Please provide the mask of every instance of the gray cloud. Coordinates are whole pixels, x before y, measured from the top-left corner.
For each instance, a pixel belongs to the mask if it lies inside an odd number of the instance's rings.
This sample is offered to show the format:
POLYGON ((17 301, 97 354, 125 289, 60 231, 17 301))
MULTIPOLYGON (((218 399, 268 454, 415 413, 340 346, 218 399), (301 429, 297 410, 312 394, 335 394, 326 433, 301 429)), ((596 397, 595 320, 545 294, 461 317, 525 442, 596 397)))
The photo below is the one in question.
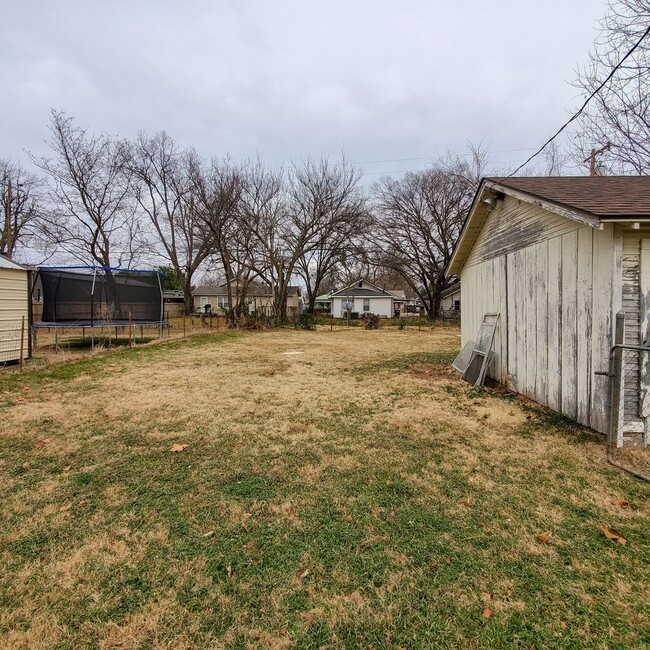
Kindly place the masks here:
MULTIPOLYGON (((7 93, 1 109, 0 156, 24 159, 23 149, 42 153, 49 109, 55 106, 75 115, 80 125, 129 137, 139 130, 167 129, 180 143, 196 145, 202 154, 244 158, 261 154, 270 166, 308 155, 338 155, 343 149, 352 161, 426 157, 482 139, 495 150, 536 147, 567 118, 567 111, 575 105, 575 90, 568 85, 577 63, 584 60, 595 35, 595 22, 605 11, 604 2, 551 0, 545 3, 411 0, 328 0, 318 3, 296 0, 82 2, 25 0, 3 7, 5 29, 0 44, 0 82, 7 93)), ((369 174, 424 166, 422 160, 365 165, 369 174)), ((524 152, 499 154, 501 160, 523 159, 524 152)))

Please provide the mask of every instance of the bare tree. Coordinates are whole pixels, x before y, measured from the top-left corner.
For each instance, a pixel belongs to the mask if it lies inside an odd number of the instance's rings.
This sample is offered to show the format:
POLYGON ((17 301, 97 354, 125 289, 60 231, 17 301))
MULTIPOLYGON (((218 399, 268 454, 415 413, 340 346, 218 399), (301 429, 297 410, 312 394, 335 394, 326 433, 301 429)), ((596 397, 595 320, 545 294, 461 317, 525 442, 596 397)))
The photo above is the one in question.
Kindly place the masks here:
POLYGON ((276 172, 264 169, 260 160, 248 165, 245 171, 240 203, 240 214, 241 226, 239 230, 240 251, 244 252, 240 260, 248 269, 253 277, 258 277, 269 287, 272 297, 272 310, 277 321, 283 321, 286 309, 286 297, 295 257, 289 249, 287 200, 284 182, 284 174, 282 170, 276 172))
POLYGON ((91 261, 105 267, 130 265, 140 250, 139 230, 130 196, 129 178, 124 172, 124 144, 106 135, 92 136, 85 130, 75 126, 73 119, 62 112, 52 111, 50 127, 51 137, 48 143, 52 157, 31 158, 48 176, 52 209, 43 224, 44 235, 64 252, 85 264, 91 261))
POLYGON ((325 158, 316 163, 308 160, 298 169, 294 169, 292 180, 291 194, 294 224, 303 228, 312 220, 314 225, 310 238, 298 253, 295 269, 305 283, 308 303, 308 311, 313 312, 316 299, 326 278, 339 266, 345 266, 347 261, 361 256, 359 238, 369 226, 370 220, 365 198, 359 185, 362 172, 343 161, 339 164, 331 166, 325 158))
MULTIPOLYGON (((596 151, 602 155, 602 168, 615 173, 631 173, 646 174, 650 171, 650 38, 646 37, 605 86, 596 93, 579 120, 579 128, 573 140, 576 163, 592 165, 592 173, 599 173, 599 168, 595 163, 596 151)), ((594 93, 600 84, 642 37, 650 25, 650 0, 610 0, 605 18, 601 22, 600 34, 589 54, 589 63, 582 69, 578 69, 574 86, 580 89, 585 98, 594 93)))
POLYGON ((2 213, 2 219, 0 223, 0 253, 8 257, 13 257, 17 246, 25 241, 34 234, 38 219, 43 214, 42 193, 42 179, 26 171, 21 165, 8 160, 0 159, 0 201, 2 213))
POLYGON ((440 163, 425 171, 408 173, 400 180, 385 177, 374 187, 375 203, 375 224, 372 236, 374 254, 378 265, 399 273, 425 306, 428 317, 433 318, 438 314, 441 292, 448 284, 445 271, 476 188, 477 180, 475 170, 470 163, 457 159, 440 163))
POLYGON ((213 250, 211 232, 204 227, 198 210, 189 168, 191 159, 197 158, 194 153, 181 151, 170 136, 164 132, 160 132, 151 137, 141 132, 130 146, 126 166, 133 178, 133 190, 137 203, 148 218, 156 239, 162 247, 165 257, 178 276, 183 290, 186 313, 193 310, 192 281, 197 270, 213 250))
POLYGON ((250 269, 250 263, 246 258, 248 250, 242 228, 240 205, 243 184, 241 171, 226 161, 214 159, 206 166, 195 153, 188 160, 193 190, 196 197, 197 218, 211 240, 220 271, 224 277, 227 290, 228 305, 226 311, 229 327, 238 327, 247 307, 246 299, 249 286, 254 276, 250 269))

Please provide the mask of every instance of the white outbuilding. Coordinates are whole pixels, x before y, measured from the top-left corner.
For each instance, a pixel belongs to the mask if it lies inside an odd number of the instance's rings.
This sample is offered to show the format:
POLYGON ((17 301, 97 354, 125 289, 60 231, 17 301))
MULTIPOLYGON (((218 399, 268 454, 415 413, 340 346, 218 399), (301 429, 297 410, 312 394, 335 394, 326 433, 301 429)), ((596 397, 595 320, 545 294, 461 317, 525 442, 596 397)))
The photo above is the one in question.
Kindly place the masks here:
POLYGON ((595 372, 607 370, 609 351, 614 341, 615 315, 621 310, 625 316, 625 344, 634 345, 650 343, 650 177, 591 177, 485 178, 481 182, 446 273, 461 278, 463 291, 461 321, 463 343, 475 339, 485 313, 499 313, 494 346, 494 357, 488 374, 510 389, 603 433, 607 428, 608 378, 595 372))
POLYGON ((29 356, 30 293, 29 280, 29 271, 20 265, 5 257, 0 254, 0 363, 16 361, 20 360, 22 351, 22 358, 26 360, 29 356))

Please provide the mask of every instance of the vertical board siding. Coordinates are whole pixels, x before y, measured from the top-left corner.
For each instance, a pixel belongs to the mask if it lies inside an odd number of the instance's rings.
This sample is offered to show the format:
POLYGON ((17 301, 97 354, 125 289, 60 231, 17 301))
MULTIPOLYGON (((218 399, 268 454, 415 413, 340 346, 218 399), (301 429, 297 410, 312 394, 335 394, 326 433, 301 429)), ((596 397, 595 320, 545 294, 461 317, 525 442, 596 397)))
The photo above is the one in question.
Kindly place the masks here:
POLYGON ((593 232, 593 297, 592 320, 592 356, 590 426, 596 430, 605 432, 607 425, 608 390, 608 378, 604 376, 595 376, 594 372, 608 369, 608 361, 612 338, 612 328, 613 314, 616 310, 613 306, 614 302, 613 281, 616 276, 616 265, 613 224, 606 224, 604 230, 593 232))
POLYGON ((536 245, 536 271, 535 286, 537 294, 536 309, 536 327, 537 355, 535 385, 536 400, 543 404, 548 404, 547 379, 549 373, 548 352, 548 320, 547 316, 548 306, 548 293, 547 289, 548 277, 548 245, 546 241, 536 245))
POLYGON ((508 293, 506 297, 507 311, 507 320, 503 319, 502 326, 506 332, 508 351, 506 374, 507 376, 506 385, 516 392, 518 392, 518 383, 516 375, 517 357, 517 336, 515 324, 517 311, 516 296, 516 285, 517 275, 515 269, 515 257, 513 253, 506 256, 506 271, 508 283, 508 293))
POLYGON ((547 292, 547 321, 548 325, 547 332, 547 405, 557 411, 561 411, 562 405, 562 384, 561 380, 562 358, 562 239, 558 237, 548 241, 547 292))
POLYGON ((525 358, 526 358, 524 395, 537 402, 536 388, 537 364, 537 312, 536 308, 538 295, 536 284, 536 252, 537 246, 533 245, 524 249, 525 271, 523 277, 525 281, 525 302, 521 305, 525 313, 525 325, 523 330, 526 334, 525 358))
POLYGON ((618 258, 623 272, 625 254, 617 256, 613 225, 607 224, 602 231, 572 223, 572 229, 496 257, 465 265, 461 275, 464 288, 462 317, 463 341, 475 337, 484 313, 494 311, 502 314, 495 343, 495 359, 490 375, 515 391, 600 431, 606 431, 607 379, 593 376, 594 371, 606 368, 607 358, 612 339, 613 309, 616 299, 615 282, 618 258))
POLYGON ((576 420, 577 410, 576 389, 577 367, 577 272, 577 231, 562 236, 562 262, 563 266, 562 281, 562 366, 561 370, 562 378, 562 413, 576 420))
POLYGON ((577 250, 577 306, 576 321, 577 349, 577 379, 576 383, 577 391, 576 399, 577 403, 577 418, 580 423, 590 424, 591 390, 591 374, 592 309, 593 289, 593 230, 584 228, 578 231, 577 250))

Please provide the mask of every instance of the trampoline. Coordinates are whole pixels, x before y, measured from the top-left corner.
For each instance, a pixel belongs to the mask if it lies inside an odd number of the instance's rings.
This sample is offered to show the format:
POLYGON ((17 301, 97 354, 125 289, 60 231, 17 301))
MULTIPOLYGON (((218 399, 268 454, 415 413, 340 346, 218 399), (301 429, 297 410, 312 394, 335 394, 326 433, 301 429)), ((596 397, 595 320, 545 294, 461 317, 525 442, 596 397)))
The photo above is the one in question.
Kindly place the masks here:
POLYGON ((34 284, 34 291, 38 285, 43 301, 43 310, 41 319, 33 324, 34 328, 76 328, 89 329, 94 346, 94 328, 113 327, 117 328, 154 326, 159 328, 161 336, 164 324, 163 297, 161 271, 139 270, 92 266, 74 266, 70 267, 39 267, 34 284))

